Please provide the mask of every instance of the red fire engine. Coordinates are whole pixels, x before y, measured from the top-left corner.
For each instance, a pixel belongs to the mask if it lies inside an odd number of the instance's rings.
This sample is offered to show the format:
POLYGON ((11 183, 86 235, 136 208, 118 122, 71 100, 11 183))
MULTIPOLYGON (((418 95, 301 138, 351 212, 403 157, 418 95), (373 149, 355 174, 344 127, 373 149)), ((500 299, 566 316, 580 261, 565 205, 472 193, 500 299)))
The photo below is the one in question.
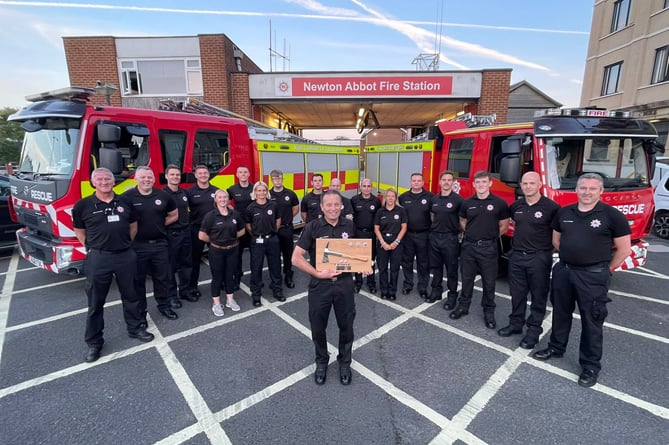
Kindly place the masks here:
MULTIPOLYGON (((627 216, 632 232, 632 253, 620 268, 629 269, 645 264, 648 244, 644 239, 650 231, 654 212, 653 191, 650 179, 654 169, 655 153, 664 149, 656 143, 657 133, 653 126, 646 121, 634 118, 628 113, 586 108, 582 109, 554 109, 537 112, 533 123, 468 128, 467 120, 440 123, 429 132, 427 137, 404 143, 366 147, 366 176, 372 178, 378 191, 391 187, 398 187, 400 177, 405 180, 413 172, 423 172, 427 187, 437 194, 439 190, 439 171, 454 171, 461 196, 470 196, 474 193, 472 176, 476 171, 489 170, 494 178, 491 191, 511 203, 520 194, 519 183, 521 175, 528 171, 537 171, 542 178, 544 195, 563 206, 576 202, 575 188, 578 177, 585 172, 597 172, 604 178, 603 202, 617 208, 627 216)), ((509 237, 502 237, 504 252, 510 248, 509 237)))
MULTIPOLYGON (((136 185, 133 179, 136 167, 146 165, 152 168, 159 182, 164 184, 164 169, 169 163, 181 167, 183 187, 188 187, 194 183, 193 167, 201 163, 209 168, 212 184, 224 189, 234 184, 237 166, 249 166, 252 181, 262 179, 267 183, 271 169, 281 169, 284 174, 284 185, 294 190, 300 198, 305 194, 314 173, 322 173, 326 187, 335 176, 341 180, 344 194, 353 194, 359 181, 359 148, 320 145, 254 121, 231 117, 93 105, 86 103, 96 90, 73 87, 26 97, 32 103, 10 117, 11 121, 18 121, 26 132, 19 164, 10 179, 13 205, 19 222, 26 227, 16 232, 21 255, 36 266, 57 273, 79 273, 86 253, 76 238, 72 226, 72 207, 78 200, 93 193, 89 180, 93 168, 108 167, 115 175, 117 184, 114 189, 118 194, 136 185)), ((226 114, 224 110, 214 109, 203 104, 194 104, 208 108, 207 114, 226 114)))

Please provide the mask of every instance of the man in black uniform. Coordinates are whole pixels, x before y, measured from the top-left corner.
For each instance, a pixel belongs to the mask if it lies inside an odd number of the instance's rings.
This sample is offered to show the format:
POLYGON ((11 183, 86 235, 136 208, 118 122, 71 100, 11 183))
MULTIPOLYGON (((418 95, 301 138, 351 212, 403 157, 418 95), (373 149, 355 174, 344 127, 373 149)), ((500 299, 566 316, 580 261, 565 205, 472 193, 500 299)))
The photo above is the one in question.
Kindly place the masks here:
POLYGON ((190 301, 197 301, 190 288, 190 283, 192 268, 192 248, 189 217, 188 198, 184 189, 180 188, 181 176, 180 168, 175 165, 168 165, 165 170, 166 185, 163 190, 174 199, 177 207, 178 219, 172 224, 168 226, 168 242, 170 269, 169 295, 173 304, 177 297, 190 301), (178 288, 177 285, 177 275, 178 277, 178 288))
POLYGON ((498 251, 499 237, 508 230, 510 214, 508 206, 504 200, 490 193, 492 178, 488 171, 478 171, 473 178, 475 194, 464 201, 460 209, 460 222, 464 235, 461 251, 462 277, 462 288, 457 308, 448 315, 452 319, 458 319, 468 314, 472 298, 475 276, 480 273, 483 288, 482 303, 485 325, 488 329, 494 329, 496 325, 494 313, 495 309, 495 283, 498 271, 498 251))
POLYGON ((547 348, 534 353, 534 357, 545 361, 553 357, 562 357, 566 349, 572 323, 573 311, 577 302, 581 319, 581 330, 579 364, 583 367, 577 384, 588 388, 596 384, 600 370, 603 345, 603 325, 608 313, 606 305, 610 300, 607 295, 612 271, 619 267, 631 251, 631 231, 625 216, 614 208, 599 201, 603 188, 603 178, 595 173, 586 173, 579 178, 576 188, 578 203, 561 208, 553 222, 553 245, 559 251, 560 261, 553 267, 551 298, 553 307, 551 336, 547 348))
POLYGON ((291 289, 295 287, 293 279, 292 260, 292 256, 294 249, 294 229, 293 220, 299 211, 299 201, 295 192, 283 186, 283 173, 279 170, 273 170, 270 175, 273 185, 271 192, 271 200, 277 204, 277 211, 281 220, 281 225, 278 231, 279 244, 283 260, 283 267, 284 281, 287 287, 291 289))
MULTIPOLYGON (((377 196, 372 195, 372 180, 366 178, 362 180, 360 185, 361 193, 351 198, 351 204, 353 212, 353 220, 356 226, 355 238, 374 240, 374 218, 376 213, 381 206, 381 202, 377 196)), ((374 294, 377 290, 375 281, 374 272, 367 276, 367 285, 370 293, 374 294)), ((362 286, 362 274, 355 273, 355 292, 358 293, 362 286)), ((372 260, 376 260, 376 242, 372 241, 372 260)), ((372 272, 375 270, 372 265, 372 272)))
POLYGON ((356 229, 353 222, 341 216, 342 198, 336 191, 327 191, 323 193, 321 205, 323 217, 308 223, 303 231, 293 254, 293 265, 311 276, 308 295, 309 318, 316 355, 315 383, 321 385, 325 383, 329 358, 327 347, 326 329, 330 311, 333 306, 339 330, 339 353, 337 357, 340 368, 340 382, 344 385, 350 385, 352 377, 350 365, 352 360, 351 355, 354 338, 353 325, 356 313, 353 288, 354 284, 350 273, 332 270, 317 271, 315 267, 316 249, 316 238, 351 238, 356 229), (310 263, 304 258, 307 251, 310 258, 310 263))
POLYGON ((279 241, 276 235, 281 222, 277 209, 276 203, 268 199, 268 185, 259 180, 253 187, 253 201, 247 206, 244 218, 246 225, 246 233, 251 236, 250 257, 251 274, 250 285, 253 303, 256 307, 261 305, 262 291, 263 284, 262 273, 264 259, 266 256, 271 282, 270 287, 276 300, 286 301, 282 291, 279 241))
POLYGON ((159 311, 162 315, 171 320, 178 319, 178 314, 172 310, 178 305, 171 305, 169 298, 170 271, 169 252, 167 237, 167 225, 173 224, 178 218, 178 211, 174 200, 166 191, 154 188, 155 178, 153 171, 149 167, 141 166, 136 169, 135 176, 137 186, 125 192, 121 197, 132 205, 137 216, 138 228, 137 234, 134 239, 134 247, 137 257, 137 271, 135 277, 135 291, 140 301, 140 306, 145 317, 147 312, 146 291, 146 278, 149 273, 153 280, 154 297, 159 311))
MULTIPOLYGON (((229 199, 234 201, 234 208, 243 218, 246 214, 246 208, 250 205, 253 200, 252 195, 253 189, 253 185, 249 180, 250 172, 247 166, 239 166, 236 171, 236 176, 239 182, 228 188, 229 199)), ((242 262, 243 253, 245 248, 250 250, 251 238, 250 233, 245 233, 239 240, 237 269, 234 275, 235 286, 234 291, 239 290, 239 286, 243 275, 242 262)))
POLYGON ((117 286, 120 292, 124 317, 129 337, 145 342, 153 341, 154 336, 141 327, 142 316, 139 298, 136 296, 133 284, 136 266, 136 256, 132 246, 132 240, 137 232, 136 216, 132 207, 123 201, 113 192, 114 178, 112 172, 105 168, 98 168, 91 173, 91 183, 95 190, 94 194, 77 202, 72 213, 74 230, 78 240, 87 248, 88 252, 85 262, 86 282, 85 288, 88 301, 88 310, 85 333, 85 338, 88 348, 85 358, 85 362, 95 362, 100 356, 100 352, 104 343, 103 332, 104 324, 103 309, 113 276, 116 277, 117 286))
POLYGON ((458 284, 458 269, 460 249, 460 234, 459 211, 464 199, 452 190, 452 186, 455 178, 453 172, 445 171, 440 176, 440 193, 432 197, 430 209, 432 216, 432 223, 429 236, 430 244, 429 258, 430 268, 433 276, 431 293, 427 302, 431 303, 442 299, 443 289, 443 269, 446 268, 448 293, 444 308, 451 311, 456 305, 458 284))
POLYGON ((312 186, 312 191, 306 194, 303 198, 300 205, 301 217, 305 224, 321 217, 322 216, 321 203, 321 196, 323 192, 322 185, 323 187, 323 176, 319 173, 314 173, 311 180, 312 186))
POLYGON ((219 189, 209 183, 210 175, 207 165, 197 165, 195 168, 195 174, 196 184, 186 190, 190 213, 190 226, 192 253, 192 267, 190 283, 189 287, 192 293, 194 302, 202 295, 198 288, 201 262, 205 243, 199 239, 199 233, 202 220, 206 214, 214 208, 214 200, 215 192, 219 189))
POLYGON ((520 343, 520 347, 526 349, 534 348, 542 331, 542 324, 545 314, 550 282, 550 274, 552 263, 552 222, 560 206, 553 201, 541 195, 542 182, 537 172, 528 172, 523 175, 520 186, 525 196, 513 202, 510 207, 511 216, 514 222, 514 235, 512 239, 512 249, 509 255, 508 281, 512 302, 512 311, 509 317, 509 325, 500 329, 498 335, 505 337, 515 334, 522 334, 525 323, 527 324, 527 333, 520 343), (532 296, 530 315, 525 320, 528 290, 532 296))
MULTIPOLYGON (((350 199, 342 195, 342 216, 348 219, 353 220, 354 217, 354 213, 350 199)), ((329 190, 333 190, 339 192, 341 196, 341 189, 342 185, 341 180, 337 178, 333 178, 330 183, 329 190)))
POLYGON ((421 298, 428 299, 427 289, 429 278, 429 256, 424 254, 429 251, 429 231, 431 223, 430 206, 431 200, 434 195, 430 192, 423 189, 424 181, 421 173, 412 173, 411 178, 411 189, 400 195, 399 202, 406 210, 408 218, 407 233, 403 240, 402 269, 404 280, 402 293, 405 295, 409 294, 414 285, 413 274, 414 257, 416 261, 418 277, 417 287, 421 298))

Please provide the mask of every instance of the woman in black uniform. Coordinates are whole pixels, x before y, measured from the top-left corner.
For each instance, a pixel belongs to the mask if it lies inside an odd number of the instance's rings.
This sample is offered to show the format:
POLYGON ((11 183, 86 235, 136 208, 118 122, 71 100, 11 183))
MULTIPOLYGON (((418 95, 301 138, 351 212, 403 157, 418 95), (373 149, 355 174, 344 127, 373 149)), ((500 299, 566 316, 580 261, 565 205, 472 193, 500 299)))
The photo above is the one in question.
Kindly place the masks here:
POLYGON ((378 243, 377 250, 377 258, 381 295, 382 299, 396 300, 396 295, 399 271, 402 255, 402 249, 400 243, 406 232, 408 218, 405 209, 397 203, 398 195, 395 189, 388 189, 385 194, 383 205, 375 214, 374 231, 378 243), (390 274, 387 272, 390 263, 390 274))
POLYGON ((241 215, 229 206, 229 196, 226 190, 216 190, 214 198, 214 204, 215 208, 204 216, 198 235, 200 240, 209 244, 209 251, 208 256, 212 278, 211 285, 211 293, 213 300, 212 312, 218 317, 225 315, 220 300, 220 291, 224 287, 227 298, 226 307, 238 312, 240 308, 233 296, 234 284, 233 274, 236 269, 237 257, 237 252, 239 244, 238 238, 242 236, 245 232, 243 221, 241 215))
POLYGON ((262 273, 264 259, 266 256, 271 282, 270 286, 274 299, 285 302, 282 289, 281 268, 281 253, 277 231, 281 224, 281 220, 276 202, 270 200, 267 183, 260 181, 254 185, 252 196, 254 201, 246 208, 245 214, 246 230, 251 236, 250 253, 251 281, 250 279, 251 294, 254 306, 260 306, 263 286, 262 273))

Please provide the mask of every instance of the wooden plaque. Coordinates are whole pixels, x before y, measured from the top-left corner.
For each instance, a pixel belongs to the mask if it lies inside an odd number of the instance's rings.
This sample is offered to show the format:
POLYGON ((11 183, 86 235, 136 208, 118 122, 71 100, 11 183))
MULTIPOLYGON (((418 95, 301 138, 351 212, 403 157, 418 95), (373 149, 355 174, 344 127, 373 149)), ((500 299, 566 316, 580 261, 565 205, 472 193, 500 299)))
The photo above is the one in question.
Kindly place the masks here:
POLYGON ((347 239, 331 238, 320 238, 316 240, 316 255, 315 262, 317 271, 328 270, 328 269, 343 272, 363 272, 371 269, 372 259, 372 239, 359 239, 351 238, 347 239))

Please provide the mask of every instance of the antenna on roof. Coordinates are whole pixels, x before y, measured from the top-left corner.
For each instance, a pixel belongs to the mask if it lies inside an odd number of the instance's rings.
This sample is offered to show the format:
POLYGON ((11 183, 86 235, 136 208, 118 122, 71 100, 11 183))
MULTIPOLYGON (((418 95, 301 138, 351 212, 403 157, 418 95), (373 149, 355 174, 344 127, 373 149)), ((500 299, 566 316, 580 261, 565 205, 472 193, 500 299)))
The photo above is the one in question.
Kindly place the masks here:
POLYGON ((288 71, 290 71, 290 44, 288 47, 288 55, 286 55, 286 38, 283 39, 283 53, 280 53, 273 48, 276 46, 276 33, 272 41, 272 31, 271 20, 269 21, 270 41, 270 46, 269 50, 270 60, 270 72, 276 71, 274 70, 277 69, 276 57, 281 58, 283 62, 283 67, 282 71, 286 72, 286 62, 288 62, 288 71))
POLYGON ((444 4, 443 0, 441 0, 441 4, 438 8, 437 14, 439 17, 439 21, 435 23, 435 53, 421 53, 412 60, 412 64, 416 65, 416 71, 439 71, 439 65, 442 35, 443 31, 443 24, 444 4))

